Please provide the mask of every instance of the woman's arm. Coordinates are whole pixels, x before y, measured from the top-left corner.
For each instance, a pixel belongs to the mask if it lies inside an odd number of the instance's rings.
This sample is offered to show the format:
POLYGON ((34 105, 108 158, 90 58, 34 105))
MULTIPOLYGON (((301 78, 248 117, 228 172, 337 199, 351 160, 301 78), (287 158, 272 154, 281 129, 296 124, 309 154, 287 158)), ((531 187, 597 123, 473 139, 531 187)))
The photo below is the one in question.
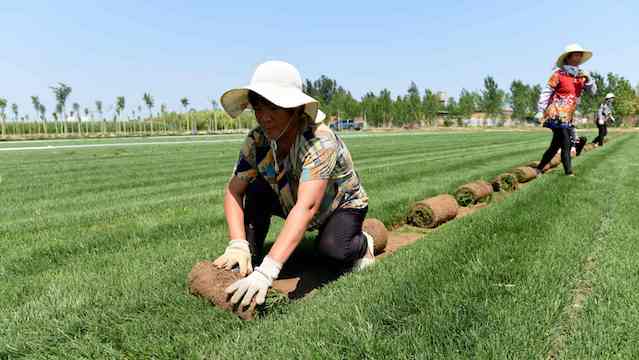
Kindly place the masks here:
POLYGON ((592 77, 590 73, 587 71, 583 70, 582 72, 583 76, 587 79, 584 85, 585 89, 592 95, 596 95, 597 91, 597 86, 595 81, 592 77))
POLYGON ((540 94, 539 100, 537 105, 538 113, 544 113, 548 106, 551 98, 555 91, 555 90, 559 83, 559 74, 556 70, 551 76, 546 85, 540 94))
POLYGON ((298 191, 298 199, 295 205, 290 212, 283 227, 268 255, 272 259, 281 264, 285 263, 301 241, 306 230, 311 221, 319 209, 328 184, 328 180, 313 180, 300 183, 298 191))

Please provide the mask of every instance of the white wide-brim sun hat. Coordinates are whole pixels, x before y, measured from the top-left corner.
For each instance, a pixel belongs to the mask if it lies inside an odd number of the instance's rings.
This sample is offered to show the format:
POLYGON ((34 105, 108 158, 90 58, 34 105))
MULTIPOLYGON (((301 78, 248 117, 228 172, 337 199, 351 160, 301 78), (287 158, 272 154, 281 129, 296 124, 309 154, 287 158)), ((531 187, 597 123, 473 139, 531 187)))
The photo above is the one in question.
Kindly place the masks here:
POLYGON ((556 66, 560 68, 564 65, 565 58, 571 53, 576 52, 582 52, 583 56, 579 65, 584 63, 591 59, 593 54, 592 51, 585 49, 580 45, 575 43, 576 44, 570 44, 565 47, 564 51, 558 58, 556 62, 556 66))
POLYGON ((614 93, 608 93, 605 97, 605 99, 608 99, 615 98, 615 97, 614 93))
POLYGON ((232 118, 236 118, 246 109, 251 107, 248 96, 249 91, 253 91, 265 98, 275 105, 284 108, 295 108, 303 105, 306 114, 317 123, 321 123, 326 117, 324 113, 319 110, 319 102, 313 98, 304 93, 302 87, 302 79, 298 70, 291 64, 281 61, 268 61, 259 65, 256 69, 249 84, 245 86, 228 90, 221 97, 220 101, 224 109, 232 118))

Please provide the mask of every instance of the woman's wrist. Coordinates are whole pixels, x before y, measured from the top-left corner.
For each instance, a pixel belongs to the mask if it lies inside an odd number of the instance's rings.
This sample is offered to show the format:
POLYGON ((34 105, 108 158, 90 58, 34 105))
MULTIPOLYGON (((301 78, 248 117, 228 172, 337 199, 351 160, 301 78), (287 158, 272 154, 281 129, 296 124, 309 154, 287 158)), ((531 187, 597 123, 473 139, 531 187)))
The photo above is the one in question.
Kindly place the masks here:
POLYGON ((267 255, 262 262, 255 270, 263 274, 272 281, 278 277, 282 267, 282 263, 279 262, 267 255))

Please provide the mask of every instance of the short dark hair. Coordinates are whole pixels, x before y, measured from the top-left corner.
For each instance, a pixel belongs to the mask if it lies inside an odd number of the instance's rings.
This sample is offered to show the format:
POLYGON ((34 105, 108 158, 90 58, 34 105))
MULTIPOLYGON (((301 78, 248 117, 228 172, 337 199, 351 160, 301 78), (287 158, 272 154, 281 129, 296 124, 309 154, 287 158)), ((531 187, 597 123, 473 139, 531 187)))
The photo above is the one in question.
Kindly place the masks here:
POLYGON ((248 100, 252 107, 254 107, 259 104, 265 104, 269 105, 273 107, 279 107, 270 101, 256 92, 249 90, 248 95, 248 100))
POLYGON ((297 109, 295 108, 284 108, 273 103, 269 100, 256 92, 249 90, 248 95, 248 101, 254 109, 256 105, 263 104, 278 109, 282 109, 292 113, 297 109))

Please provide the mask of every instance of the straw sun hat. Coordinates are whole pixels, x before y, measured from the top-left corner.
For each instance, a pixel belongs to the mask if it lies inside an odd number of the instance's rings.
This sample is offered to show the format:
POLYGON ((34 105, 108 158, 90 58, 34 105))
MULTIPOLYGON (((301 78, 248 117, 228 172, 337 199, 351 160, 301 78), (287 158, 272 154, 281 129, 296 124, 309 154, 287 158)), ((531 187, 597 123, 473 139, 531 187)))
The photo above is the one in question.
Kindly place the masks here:
POLYGON ((281 108, 295 108, 304 105, 304 110, 307 115, 317 123, 321 123, 325 119, 325 114, 319 110, 319 102, 302 91, 302 79, 298 70, 291 64, 281 61, 268 61, 259 65, 256 69, 249 84, 245 86, 228 90, 221 96, 221 103, 224 109, 231 117, 235 118, 241 114, 244 110, 251 107, 248 97, 249 91, 255 92, 281 108))
POLYGON ((564 51, 558 58, 556 62, 556 67, 563 67, 565 59, 570 53, 577 52, 582 52, 583 56, 579 65, 580 65, 588 61, 592 56, 592 51, 584 49, 581 45, 577 44, 570 44, 565 47, 564 51))

